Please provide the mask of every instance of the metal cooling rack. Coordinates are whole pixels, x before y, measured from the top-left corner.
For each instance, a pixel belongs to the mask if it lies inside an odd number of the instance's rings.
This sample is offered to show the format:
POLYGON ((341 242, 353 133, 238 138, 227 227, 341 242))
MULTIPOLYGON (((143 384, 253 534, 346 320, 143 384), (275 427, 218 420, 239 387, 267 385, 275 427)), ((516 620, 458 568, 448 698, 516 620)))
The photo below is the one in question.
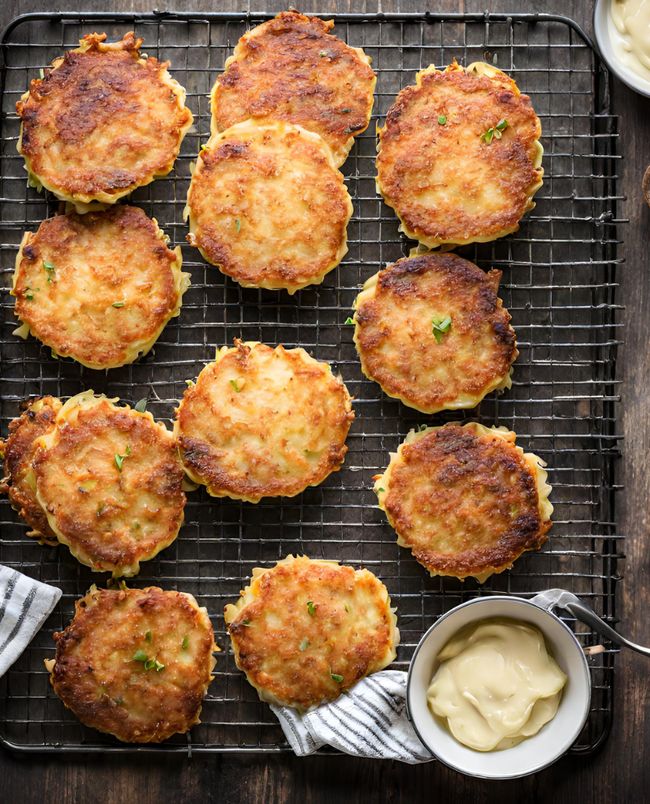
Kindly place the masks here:
MULTIPOLYGON (((614 516, 617 381, 615 363, 619 329, 616 298, 618 264, 616 119, 610 113, 606 73, 587 38, 571 20, 544 15, 334 15, 337 35, 371 55, 378 77, 374 121, 355 145, 344 168, 355 209, 349 228, 349 252, 343 264, 319 285, 294 295, 239 288, 186 245, 182 214, 191 164, 209 131, 209 90, 243 31, 270 16, 253 14, 51 14, 30 14, 13 21, 2 38, 1 264, 3 281, 0 349, 3 369, 0 408, 2 434, 26 396, 50 393, 66 397, 89 387, 132 402, 148 395, 154 416, 170 421, 186 383, 213 357, 216 346, 231 343, 233 337, 304 346, 317 358, 332 362, 355 397, 355 415, 344 470, 294 499, 265 501, 258 505, 210 499, 201 491, 189 495, 184 526, 176 542, 143 568, 134 585, 158 584, 191 592, 211 613, 221 653, 198 728, 157 748, 129 748, 80 725, 51 691, 41 660, 53 654, 52 633, 70 622, 74 602, 93 582, 105 580, 76 562, 65 548, 45 548, 25 537, 25 529, 4 499, 0 507, 0 561, 63 589, 63 598, 46 626, 3 679, 0 690, 0 732, 3 745, 19 751, 275 751, 287 749, 273 716, 235 667, 222 620, 223 604, 234 599, 254 566, 273 562, 291 552, 367 566, 386 583, 397 609, 402 639, 396 666, 406 668, 419 637, 442 612, 478 594, 510 593, 528 596, 542 588, 563 586, 586 598, 598 613, 615 623, 615 588, 621 547, 614 516), (518 233, 496 242, 460 250, 483 267, 503 269, 502 296, 513 317, 520 348, 512 391, 486 399, 475 411, 426 417, 383 395, 378 386, 362 377, 346 319, 362 281, 408 251, 410 244, 398 234, 396 217, 377 197, 374 184, 375 130, 400 88, 413 82, 417 68, 447 65, 453 57, 463 64, 484 59, 509 72, 531 98, 543 124, 545 183, 518 233), (15 323, 8 289, 20 236, 59 209, 57 200, 29 189, 16 146, 19 127, 14 104, 43 67, 89 31, 106 31, 111 40, 132 29, 144 37, 144 51, 171 62, 171 72, 186 88, 196 124, 185 140, 174 173, 134 193, 131 200, 153 215, 182 251, 193 280, 180 317, 169 324, 151 354, 134 365, 104 373, 88 370, 69 360, 55 360, 34 338, 25 342, 11 334, 15 323), (556 520, 548 543, 484 585, 428 577, 407 551, 399 548, 375 501, 371 479, 414 424, 469 418, 514 429, 522 446, 547 460, 556 520)), ((593 692, 591 717, 574 750, 585 754, 605 739, 611 721, 614 650, 591 657, 593 692)), ((599 640, 570 621, 586 646, 599 640)))

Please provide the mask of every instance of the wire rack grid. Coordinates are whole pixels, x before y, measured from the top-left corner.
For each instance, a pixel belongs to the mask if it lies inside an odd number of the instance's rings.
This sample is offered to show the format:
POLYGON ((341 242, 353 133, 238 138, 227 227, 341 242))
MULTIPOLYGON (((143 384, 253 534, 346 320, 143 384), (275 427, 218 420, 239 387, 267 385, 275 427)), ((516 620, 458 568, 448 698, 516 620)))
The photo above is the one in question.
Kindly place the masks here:
MULTIPOLYGON (((614 361, 619 337, 617 286, 616 118, 610 114, 606 74, 585 35, 568 19, 543 15, 334 15, 337 35, 371 55, 378 80, 373 122, 357 141, 344 168, 354 205, 347 258, 322 284, 294 295, 241 288, 205 262, 186 243, 182 214, 192 162, 209 133, 209 90, 241 34, 268 15, 220 14, 83 15, 31 14, 12 22, 2 40, 1 266, 2 276, 0 343, 3 372, 0 405, 2 434, 26 397, 48 393, 66 397, 88 388, 131 402, 147 396, 153 415, 168 422, 186 386, 219 347, 236 337, 302 347, 339 370, 355 400, 356 417, 348 441, 349 451, 343 470, 296 498, 267 500, 257 505, 208 498, 201 490, 189 495, 185 524, 176 542, 143 568, 133 585, 155 584, 193 593, 211 614, 221 652, 199 726, 155 749, 126 747, 79 724, 50 690, 42 659, 53 654, 52 633, 70 622, 74 602, 93 582, 106 580, 77 563, 64 547, 46 548, 25 537, 25 528, 5 500, 0 506, 0 562, 60 587, 64 596, 45 627, 2 680, 0 691, 0 736, 5 745, 17 751, 274 751, 287 749, 274 717, 235 667, 222 618, 223 604, 234 600, 253 567, 297 552, 367 566, 385 582, 397 607, 402 640, 395 666, 405 669, 420 637, 442 612, 474 596, 505 592, 529 597, 542 588, 563 586, 581 595, 605 618, 615 623, 615 588, 621 545, 614 518, 617 384, 614 361), (503 269, 501 296, 512 314, 520 348, 511 391, 488 398, 474 411, 425 417, 389 398, 362 376, 346 319, 362 282, 381 267, 409 252, 393 212, 382 204, 374 189, 375 123, 382 121, 398 90, 414 81, 415 71, 432 63, 441 67, 455 58, 462 64, 485 59, 510 73, 532 100, 543 126, 545 182, 520 230, 508 238, 460 251, 483 267, 503 269), (150 355, 130 366, 107 372, 90 371, 69 360, 56 360, 33 338, 25 342, 11 333, 16 325, 8 290, 20 236, 60 209, 56 198, 30 189, 16 148, 19 126, 14 104, 41 68, 91 30, 106 31, 111 40, 132 29, 144 38, 144 52, 170 61, 172 75, 184 85, 195 120, 172 174, 134 193, 131 200, 156 217, 173 242, 183 247, 184 267, 193 275, 180 318, 171 321, 150 355), (520 444, 548 461, 555 523, 548 543, 484 585, 430 577, 401 547, 375 504, 371 480, 414 424, 474 419, 515 429, 520 444)), ((591 716, 573 751, 588 753, 606 738, 611 718, 614 650, 591 657, 593 689, 591 716)), ((596 636, 568 620, 585 646, 599 642, 596 636)))

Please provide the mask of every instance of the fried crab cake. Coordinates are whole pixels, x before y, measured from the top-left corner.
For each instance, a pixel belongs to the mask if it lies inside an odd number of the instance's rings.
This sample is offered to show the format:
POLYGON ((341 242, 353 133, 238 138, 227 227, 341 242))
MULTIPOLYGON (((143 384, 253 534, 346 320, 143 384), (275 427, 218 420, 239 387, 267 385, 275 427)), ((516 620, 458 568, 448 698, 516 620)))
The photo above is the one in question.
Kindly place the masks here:
POLYGON ((56 536, 49 526, 45 513, 37 500, 33 485, 28 481, 32 463, 35 453, 34 441, 54 428, 56 417, 62 405, 60 399, 50 396, 29 400, 22 414, 9 424, 9 434, 6 440, 0 443, 0 451, 4 459, 4 477, 0 483, 0 493, 6 493, 12 506, 31 529, 27 535, 49 545, 59 544, 56 536))
POLYGON ((345 161, 355 138, 366 129, 371 115, 376 76, 370 65, 370 59, 361 49, 352 47, 330 33, 335 23, 287 11, 249 31, 240 39, 231 57, 226 60, 224 73, 217 79, 211 94, 212 132, 221 131, 247 119, 282 120, 299 125, 320 135, 331 149, 335 165, 340 167, 345 161))
POLYGON ((254 568, 251 582, 242 592, 238 603, 225 606, 225 619, 231 639, 236 663, 264 701, 305 710, 335 699, 365 676, 383 669, 394 660, 399 639, 396 619, 386 587, 367 569, 356 570, 333 561, 317 560, 290 555, 272 568, 254 568))
POLYGON ((213 652, 218 651, 208 613, 190 594, 157 588, 108 590, 93 588, 75 603, 75 617, 64 631, 55 633, 56 651, 54 659, 45 661, 53 689, 63 702, 85 725, 113 735, 123 742, 136 743, 160 742, 177 733, 185 733, 198 722, 204 696, 211 681, 215 662, 213 652))
POLYGON ((476 406, 487 393, 511 386, 511 366, 517 355, 515 334, 509 323, 512 318, 497 295, 501 271, 492 270, 486 274, 472 263, 451 253, 433 253, 402 259, 368 279, 355 302, 355 342, 364 375, 379 383, 386 393, 425 413, 434 413, 443 409, 470 408, 476 406))
POLYGON ((284 122, 258 123, 248 120, 212 137, 201 151, 190 185, 186 210, 190 227, 189 242, 199 248, 205 259, 245 287, 285 289, 291 294, 307 285, 321 282, 326 274, 337 266, 347 251, 347 227, 353 208, 343 175, 335 168, 330 151, 318 135, 284 122))
POLYGON ((150 413, 117 406, 114 401, 87 391, 69 399, 58 412, 54 428, 38 438, 32 468, 37 500, 45 512, 52 531, 79 561, 95 571, 110 571, 115 577, 136 575, 139 571, 141 561, 150 559, 174 541, 182 524, 185 499, 182 468, 178 456, 175 439, 162 423, 156 423, 150 413))
POLYGON ((463 425, 451 424, 411 432, 391 458, 388 469, 376 479, 375 488, 380 508, 384 510, 401 546, 410 548, 415 558, 432 576, 447 575, 462 579, 471 576, 483 583, 490 575, 509 569, 523 552, 540 548, 545 541, 553 508, 548 499, 551 488, 546 482, 547 474, 542 460, 515 445, 515 434, 503 428, 487 428, 475 422, 463 425))
POLYGON ((16 297, 15 314, 24 323, 15 333, 26 337, 30 332, 60 356, 73 358, 89 368, 106 369, 130 363, 149 351, 170 319, 179 314, 183 295, 189 284, 189 275, 181 271, 182 260, 180 247, 168 249, 166 236, 142 210, 135 207, 118 205, 101 212, 58 215, 42 222, 36 233, 25 232, 17 257, 12 294, 16 297))
POLYGON ((500 70, 483 63, 474 63, 465 69, 455 62, 441 72, 431 66, 416 75, 416 84, 401 91, 387 115, 384 128, 380 130, 377 163, 377 189, 400 218, 402 232, 432 249, 441 245, 491 241, 517 230, 523 214, 534 207, 532 198, 542 184, 542 166, 541 125, 528 96, 521 94, 515 82, 500 70))
POLYGON ((217 351, 216 359, 202 370, 196 382, 187 389, 177 411, 175 431, 185 471, 193 481, 205 485, 212 496, 239 499, 255 503, 268 496, 294 496, 310 486, 318 485, 331 473, 340 469, 347 451, 345 441, 354 416, 350 396, 342 380, 334 376, 329 365, 316 360, 301 348, 285 350, 281 345, 275 348, 259 343, 243 343, 236 339, 234 348, 223 347, 217 351))
POLYGON ((42 78, 31 80, 30 88, 15 105, 22 124, 17 150, 23 155, 32 185, 48 189, 61 199, 84 204, 97 201, 110 204, 141 186, 169 173, 178 155, 182 140, 193 121, 191 111, 185 107, 185 91, 167 72, 169 63, 142 57, 139 51, 142 41, 130 31, 121 41, 105 44, 106 34, 89 34, 80 39, 80 47, 54 60, 42 78))

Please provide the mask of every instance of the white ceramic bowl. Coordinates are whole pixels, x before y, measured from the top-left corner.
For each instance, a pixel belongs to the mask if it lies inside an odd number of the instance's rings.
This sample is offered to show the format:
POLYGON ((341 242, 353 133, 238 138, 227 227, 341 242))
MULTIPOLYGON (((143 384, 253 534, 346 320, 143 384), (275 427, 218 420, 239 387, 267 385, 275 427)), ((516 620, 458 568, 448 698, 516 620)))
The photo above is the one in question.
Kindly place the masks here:
POLYGON ((650 82, 621 62, 617 56, 612 44, 612 31, 613 23, 610 19, 610 7, 612 0, 596 0, 594 11, 594 32, 599 51, 608 68, 627 86, 638 93, 650 97, 650 82))
POLYGON ((439 760, 459 772, 483 779, 510 779, 532 774, 551 764, 568 750, 581 732, 589 713, 591 688, 589 668, 582 648, 569 628, 554 614, 522 598, 496 596, 474 599, 456 607, 444 615, 426 632, 416 649, 409 669, 407 692, 407 711, 413 727, 422 741, 439 760), (432 714, 428 707, 426 693, 435 669, 437 655, 449 639, 468 624, 493 617, 507 617, 534 625, 543 633, 553 656, 568 678, 557 713, 537 734, 508 749, 489 752, 479 752, 462 745, 451 734, 432 714))

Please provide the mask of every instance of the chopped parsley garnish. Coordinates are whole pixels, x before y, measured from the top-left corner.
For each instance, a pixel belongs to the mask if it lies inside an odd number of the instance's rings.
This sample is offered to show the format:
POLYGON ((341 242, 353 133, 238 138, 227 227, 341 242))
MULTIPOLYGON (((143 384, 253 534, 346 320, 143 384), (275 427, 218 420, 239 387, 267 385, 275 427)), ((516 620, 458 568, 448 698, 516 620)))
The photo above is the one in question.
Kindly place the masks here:
POLYGON ((155 669, 158 673, 164 669, 165 665, 160 662, 154 657, 150 658, 144 650, 140 649, 133 654, 132 660, 143 663, 144 669, 149 670, 155 669))
POLYGON ((236 218, 235 221, 235 230, 238 234, 240 232, 241 228, 241 222, 239 218, 236 218))
POLYGON ((251 623, 250 620, 246 619, 242 621, 242 625, 246 627, 250 627, 251 623))
POLYGON ((352 317, 348 317, 345 321, 344 324, 346 325, 350 325, 354 324, 354 321, 352 317))
POLYGON ((315 615, 317 606, 312 601, 308 601, 307 604, 307 609, 308 613, 311 617, 315 615))
POLYGON ((376 490, 378 494, 379 493, 384 493, 385 491, 386 490, 382 487, 381 487, 376 490))
POLYGON ((142 662, 146 662, 149 658, 147 654, 144 650, 140 649, 134 653, 132 657, 133 661, 142 662))
POLYGON ((114 458, 117 469, 121 472, 123 467, 123 463, 125 458, 131 455, 130 445, 127 445, 125 452, 122 454, 115 454, 114 458))
POLYGON ((421 432, 425 431, 428 427, 429 426, 425 424, 421 424, 416 427, 416 432, 421 432))
POLYGON ((327 51, 323 50, 322 49, 319 53, 319 56, 322 58, 328 56, 327 51))
POLYGON ((437 343, 441 343, 444 335, 450 330, 452 323, 451 317, 447 316, 441 319, 433 318, 432 323, 432 332, 436 339, 437 343))
POLYGON ((330 672, 330 675, 333 680, 338 683, 342 683, 344 679, 345 678, 341 675, 336 673, 330 672))
POLYGON ((120 308, 124 306, 125 304, 125 300, 119 300, 121 301, 117 301, 113 302, 111 306, 115 308, 120 308))
POLYGON ((48 284, 51 283, 55 276, 56 268, 54 264, 46 260, 43 260, 42 265, 47 274, 47 280, 48 284))
POLYGON ((150 643, 152 642, 152 633, 149 629, 145 634, 145 640, 150 643))
POLYGON ((302 652, 306 650, 309 647, 310 643, 308 639, 305 638, 300 642, 299 649, 302 652))
POLYGON ((350 613, 350 609, 349 605, 345 604, 344 607, 346 613, 350 613))
POLYGON ((442 114, 438 116, 438 123, 439 125, 444 126, 447 122, 447 116, 442 114))
POLYGON ((481 135, 481 139, 487 144, 491 143, 493 139, 501 139, 502 133, 509 125, 507 119, 501 119, 495 126, 488 129, 481 135))
POLYGON ((142 398, 136 402, 134 406, 134 410, 138 412, 145 412, 147 407, 147 402, 148 402, 147 398, 142 398))
POLYGON ((183 639, 181 645, 182 650, 187 650, 189 646, 189 638, 186 634, 183 639))
POLYGON ((34 299, 34 294, 31 288, 27 287, 25 291, 25 298, 30 301, 34 299))
POLYGON ((352 111, 351 108, 344 108, 340 110, 342 114, 347 114, 351 112, 352 111))
POLYGON ((185 382, 188 387, 193 387, 195 384, 196 383, 192 380, 186 380, 185 382))
POLYGON ((240 388, 236 379, 232 379, 228 381, 231 386, 235 391, 235 392, 239 393, 241 389, 240 388))

